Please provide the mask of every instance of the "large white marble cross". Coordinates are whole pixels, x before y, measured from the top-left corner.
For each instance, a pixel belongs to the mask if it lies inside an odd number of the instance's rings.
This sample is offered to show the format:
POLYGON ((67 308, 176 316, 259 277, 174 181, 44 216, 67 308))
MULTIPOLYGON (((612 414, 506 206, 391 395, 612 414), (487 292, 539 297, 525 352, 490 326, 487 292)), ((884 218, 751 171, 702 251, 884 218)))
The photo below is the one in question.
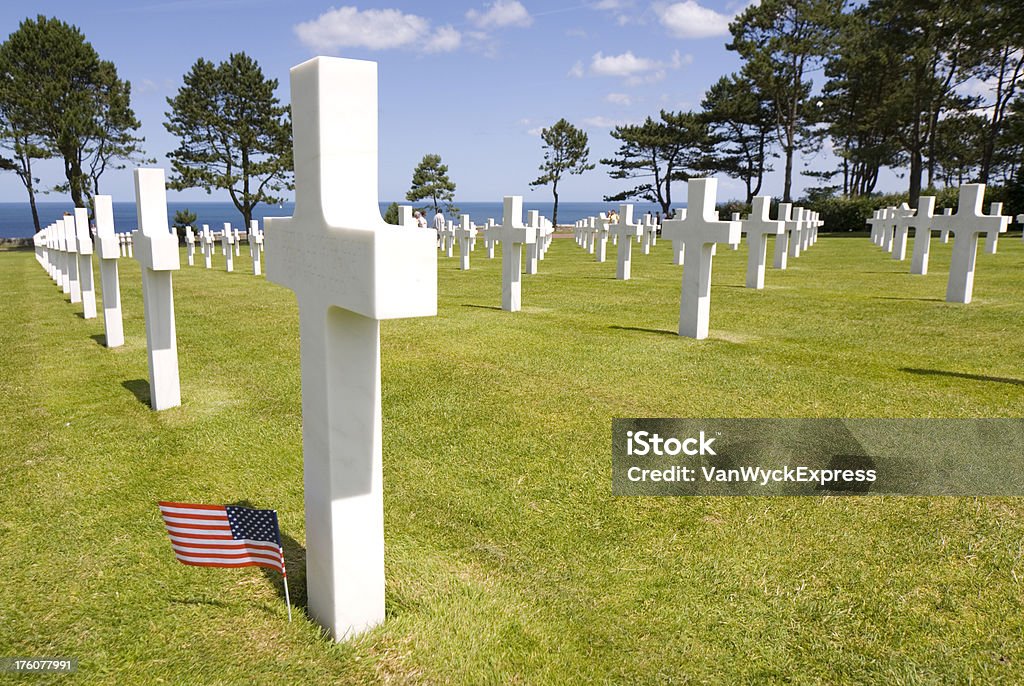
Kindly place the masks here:
POLYGON ((112 199, 110 195, 95 195, 94 202, 97 232, 97 240, 96 245, 99 261, 105 333, 105 343, 108 348, 117 347, 124 343, 118 261, 120 257, 120 245, 114 230, 112 199))
POLYGON ((203 253, 204 255, 205 269, 212 269, 212 256, 214 252, 214 240, 208 224, 202 225, 201 238, 203 253))
POLYGON ((765 276, 768 235, 775 236, 777 240, 785 231, 785 221, 769 219, 770 213, 771 196, 755 196, 753 200, 750 216, 742 224, 742 228, 746 232, 749 250, 746 278, 746 288, 763 289, 765 276))
POLYGON ((78 271, 78 256, 77 233, 73 216, 69 215, 60 220, 64 226, 65 247, 67 258, 66 262, 69 287, 70 303, 81 303, 81 289, 78 271))
POLYGON ((466 214, 462 214, 460 218, 460 225, 456 228, 455 233, 459 242, 460 254, 460 270, 470 270, 470 256, 472 244, 476 237, 477 230, 470 220, 470 215, 466 214))
POLYGON ((990 204, 990 215, 994 216, 998 216, 1002 218, 1002 223, 997 230, 994 226, 986 232, 985 251, 988 254, 996 254, 998 247, 998 238, 1000 233, 1005 233, 1008 229, 1011 217, 1002 215, 1003 206, 1003 202, 994 202, 990 204))
POLYGON ((700 339, 707 338, 709 326, 710 294, 713 248, 716 243, 736 243, 740 236, 740 222, 720 220, 716 211, 717 179, 705 178, 688 180, 687 217, 682 220, 666 220, 663 225, 663 236, 684 247, 684 264, 679 327, 679 335, 700 339))
POLYGON ((914 240, 911 261, 910 273, 917 275, 927 275, 929 260, 931 237, 934 216, 935 196, 920 196, 917 210, 912 219, 909 220, 909 225, 914 228, 914 240))
POLYGON ((914 224, 914 220, 915 210, 911 209, 905 202, 900 207, 895 210, 891 221, 893 225, 893 236, 891 248, 892 258, 901 261, 905 259, 906 255, 906 250, 910 226, 914 224))
POLYGON ((229 222, 225 222, 223 226, 223 231, 221 237, 222 249, 226 257, 226 272, 233 272, 233 260, 234 252, 233 247, 235 244, 235 238, 229 222))
POLYGON ((536 229, 522 225, 522 196, 505 196, 503 200, 503 219, 499 234, 502 245, 502 268, 503 272, 502 309, 512 312, 519 311, 521 307, 522 245, 536 242, 536 229))
POLYGON ((643 225, 633 223, 633 204, 620 204, 617 222, 609 226, 610 232, 619 238, 617 245, 617 263, 616 278, 620 280, 631 280, 631 262, 632 246, 635 238, 641 236, 643 232, 643 225))
POLYGON ((780 203, 778 207, 778 220, 783 222, 784 226, 784 231, 780 234, 776 236, 773 254, 773 267, 777 269, 787 270, 788 256, 788 251, 790 232, 795 226, 797 222, 792 217, 793 207, 791 203, 780 203))
POLYGON ((292 218, 266 218, 264 236, 268 279, 295 291, 298 302, 301 358, 308 607, 311 615, 339 641, 383 622, 385 603, 380 355, 380 320, 437 315, 437 269, 436 234, 432 231, 400 231, 382 221, 378 204, 377 64, 373 62, 319 56, 290 69, 296 198, 292 218))
POLYGON ((195 240, 195 236, 191 226, 185 226, 185 238, 187 250, 187 260, 189 266, 194 266, 195 240))
POLYGON ((140 265, 147 341, 151 407, 156 411, 181 405, 173 296, 172 271, 180 269, 180 259, 177 236, 170 231, 168 226, 164 169, 156 168, 134 169, 139 240, 137 259, 140 265))
POLYGON ((532 243, 526 244, 526 266, 525 273, 529 275, 537 274, 538 270, 538 261, 540 245, 542 241, 540 216, 538 210, 529 210, 527 213, 527 227, 534 230, 536 240, 532 243))
POLYGON ((83 319, 97 318, 96 297, 92 260, 93 248, 93 243, 89 228, 88 211, 84 208, 75 208, 74 215, 75 232, 78 251, 77 263, 83 309, 83 319))
POLYGON ((802 207, 797 206, 792 209, 792 221, 786 223, 786 227, 789 234, 788 243, 788 256, 792 258, 798 258, 801 254, 801 246, 802 234, 805 230, 806 215, 807 211, 802 207))
POLYGON ((999 231, 1006 217, 985 215, 982 209, 986 184, 965 184, 960 187, 957 212, 951 215, 945 214, 934 219, 935 228, 954 233, 954 243, 947 286, 946 298, 947 302, 970 303, 972 298, 974 275, 979 235, 991 231, 999 231))

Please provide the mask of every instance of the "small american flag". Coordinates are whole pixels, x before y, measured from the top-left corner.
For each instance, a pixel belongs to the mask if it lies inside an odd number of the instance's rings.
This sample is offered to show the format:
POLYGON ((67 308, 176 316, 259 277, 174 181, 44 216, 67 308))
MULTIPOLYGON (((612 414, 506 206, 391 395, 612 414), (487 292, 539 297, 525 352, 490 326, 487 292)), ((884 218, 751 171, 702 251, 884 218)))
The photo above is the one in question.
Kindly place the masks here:
POLYGON ((222 567, 262 566, 277 569, 287 578, 277 516, 275 510, 261 510, 229 505, 223 506, 169 502, 158 502, 177 560, 188 565, 222 567))

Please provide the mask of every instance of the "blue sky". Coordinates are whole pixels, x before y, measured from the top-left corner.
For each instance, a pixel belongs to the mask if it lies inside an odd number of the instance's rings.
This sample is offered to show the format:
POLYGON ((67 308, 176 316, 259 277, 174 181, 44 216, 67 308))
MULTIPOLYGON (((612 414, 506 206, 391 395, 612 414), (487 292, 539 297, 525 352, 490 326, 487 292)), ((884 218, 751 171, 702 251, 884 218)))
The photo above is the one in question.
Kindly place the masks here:
MULTIPOLYGON (((320 53, 379 62, 380 200, 401 199, 407 191, 414 166, 426 152, 440 154, 457 186, 457 201, 497 201, 505 194, 522 194, 530 201, 550 198, 550 189, 529 189, 543 155, 538 130, 563 116, 589 133, 592 161, 612 155, 616 147, 608 132, 614 124, 639 121, 659 110, 698 108, 706 88, 721 76, 739 68, 738 56, 726 50, 728 20, 743 7, 745 0, 692 0, 657 2, 618 0, 534 2, 527 0, 466 0, 462 2, 364 2, 357 5, 330 4, 321 0, 156 0, 71 2, 33 1, 31 14, 51 15, 78 26, 104 59, 110 59, 133 86, 132 104, 141 122, 147 153, 167 168, 166 153, 177 146, 164 127, 167 97, 174 94, 197 57, 220 62, 231 52, 245 51, 259 62, 266 75, 279 80, 279 98, 288 101, 288 68, 320 53)), ((609 179, 605 166, 560 184, 561 200, 590 201, 621 190, 624 182, 609 179)), ((133 200, 131 171, 107 172, 100 189, 118 201, 133 200)), ((0 31, 5 38, 29 14, 25 2, 0 4, 0 31)), ((25 201, 25 191, 13 174, 0 174, 0 201, 25 201)), ((169 192, 169 199, 185 201, 228 200, 227 193, 169 192)), ((719 199, 744 195, 740 182, 721 177, 719 199)), ((39 169, 45 186, 60 182, 61 166, 52 162, 39 169)), ((768 177, 764 191, 781 195, 781 171, 768 177)), ((879 187, 903 187, 901 182, 890 176, 879 187)), ((38 199, 64 201, 67 196, 53 193, 38 199)), ((828 161, 824 157, 807 161, 816 168, 828 161)))

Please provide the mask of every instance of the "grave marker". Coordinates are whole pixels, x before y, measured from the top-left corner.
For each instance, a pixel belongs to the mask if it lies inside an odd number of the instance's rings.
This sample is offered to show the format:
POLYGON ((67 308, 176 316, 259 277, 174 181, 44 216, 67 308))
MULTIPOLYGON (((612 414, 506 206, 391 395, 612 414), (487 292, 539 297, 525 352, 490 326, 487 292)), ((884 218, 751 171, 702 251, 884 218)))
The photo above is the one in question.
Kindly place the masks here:
POLYGON ((378 205, 377 64, 372 62, 319 56, 290 69, 294 146, 295 209, 292 218, 267 218, 264 240, 268 257, 267 278, 296 292, 299 312, 302 389, 308 607, 310 615, 339 641, 383 622, 385 601, 380 356, 380 320, 437 314, 437 271, 436 234, 431 231, 398 231, 383 222, 378 205))
POLYGON ((120 243, 114 229, 112 206, 112 198, 108 195, 95 195, 94 202, 97 232, 97 242, 96 246, 99 262, 105 333, 105 345, 109 348, 122 346, 124 342, 118 260, 120 256, 120 243))
POLYGON ((680 312, 679 335, 700 339, 707 338, 709 326, 710 290, 712 267, 712 247, 719 242, 732 243, 737 241, 740 233, 739 222, 719 220, 716 210, 717 178, 689 179, 688 187, 687 218, 680 220, 666 220, 662 226, 665 237, 683 245, 685 257, 680 312))
POLYGON ((915 228, 910 273, 917 275, 926 275, 928 270, 931 234, 933 228, 935 196, 920 196, 917 210, 909 225, 915 228))
POLYGON ((1004 221, 1005 217, 985 215, 982 210, 985 188, 985 184, 965 184, 960 187, 958 206, 956 214, 945 214, 934 219, 936 227, 954 235, 954 244, 946 295, 946 302, 970 303, 972 298, 974 275, 979 235, 991 231, 998 231, 1004 221))
POLYGON ((140 249, 139 260, 142 278, 142 290, 147 340, 151 408, 158 411, 181 405, 173 296, 172 271, 180 269, 180 260, 177 237, 168 229, 164 169, 134 169, 140 249))
POLYGON ((88 212, 85 208, 75 208, 74 219, 78 251, 77 263, 83 309, 83 319, 97 318, 96 298, 92 260, 93 244, 89 229, 88 212))
POLYGON ((618 223, 612 224, 609 228, 613 235, 622 238, 618 242, 616 280, 631 280, 631 257, 633 238, 639 237, 643 232, 643 227, 639 224, 633 224, 633 204, 619 204, 618 223))
POLYGON ((746 288, 763 289, 766 266, 768 235, 775 236, 777 241, 785 231, 785 220, 769 220, 771 199, 769 196, 757 196, 753 198, 750 216, 742 224, 742 228, 746 231, 749 249, 746 279, 746 288))
POLYGON ((499 234, 502 244, 503 258, 502 262, 503 272, 502 309, 511 312, 520 311, 521 305, 522 244, 536 243, 536 230, 522 225, 522 196, 505 196, 503 200, 503 221, 499 234))

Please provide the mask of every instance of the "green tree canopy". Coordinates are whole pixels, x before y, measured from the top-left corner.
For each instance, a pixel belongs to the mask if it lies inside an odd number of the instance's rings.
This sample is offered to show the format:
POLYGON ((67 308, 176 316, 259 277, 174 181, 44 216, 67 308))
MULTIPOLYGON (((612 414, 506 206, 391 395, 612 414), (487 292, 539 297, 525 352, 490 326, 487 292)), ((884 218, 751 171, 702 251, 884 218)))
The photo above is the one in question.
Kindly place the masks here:
POLYGON ((35 19, 25 19, 0 47, 0 71, 5 77, 0 93, 8 141, 14 141, 15 157, 21 159, 23 183, 32 176, 26 161, 46 155, 55 155, 63 158, 65 181, 55 189, 69 193, 75 206, 86 207, 86 195, 97 192, 100 177, 106 169, 116 167, 114 160, 140 158, 142 138, 133 134, 140 126, 130 106, 130 84, 119 79, 113 63, 101 59, 79 29, 62 21, 40 15, 35 19))
POLYGON ((274 93, 278 85, 277 79, 267 79, 258 64, 244 53, 235 53, 218 65, 200 58, 185 76, 176 96, 167 100, 170 107, 164 127, 179 139, 179 147, 167 155, 172 164, 172 174, 168 185, 173 189, 201 188, 210 193, 214 188, 227 190, 235 206, 242 215, 246 227, 251 220, 253 208, 260 203, 275 204, 283 200, 275 194, 293 188, 291 125, 289 107, 281 105, 274 93))
POLYGON ((808 74, 820 66, 832 43, 845 0, 765 0, 759 4, 749 6, 729 25, 733 40, 727 47, 738 52, 744 60, 743 75, 751 80, 772 104, 778 141, 785 159, 783 202, 791 201, 795 154, 806 134, 806 102, 813 87, 808 74))
POLYGON ((435 213, 440 209, 442 202, 446 207, 446 212, 453 217, 458 213, 458 208, 452 204, 456 187, 455 183, 449 179, 447 165, 442 164, 440 154, 426 154, 414 170, 411 187, 406 195, 406 199, 413 202, 420 200, 429 199, 435 213))
POLYGON ((562 118, 549 128, 542 129, 541 136, 544 152, 544 163, 538 168, 542 173, 538 178, 531 182, 529 186, 539 186, 551 184, 553 196, 552 224, 557 226, 558 197, 558 184, 564 174, 580 175, 586 171, 594 169, 596 165, 588 163, 589 151, 587 133, 577 128, 565 119, 562 118))
POLYGON ((719 171, 743 181, 746 187, 746 204, 750 204, 753 197, 760 192, 765 173, 771 171, 767 161, 770 154, 769 136, 774 129, 774 119, 771 104, 760 92, 751 80, 737 73, 720 78, 708 91, 702 103, 703 114, 718 137, 718 145, 713 154, 711 164, 714 171, 719 171))
POLYGON ((614 179, 640 179, 634 187, 613 195, 604 197, 604 201, 615 202, 636 198, 659 204, 664 214, 668 216, 672 203, 671 185, 673 181, 685 181, 708 168, 710 164, 710 155, 717 141, 704 118, 693 112, 670 113, 662 110, 658 120, 648 117, 642 124, 618 126, 611 132, 612 137, 621 142, 615 157, 599 161, 610 167, 609 176, 614 179))

